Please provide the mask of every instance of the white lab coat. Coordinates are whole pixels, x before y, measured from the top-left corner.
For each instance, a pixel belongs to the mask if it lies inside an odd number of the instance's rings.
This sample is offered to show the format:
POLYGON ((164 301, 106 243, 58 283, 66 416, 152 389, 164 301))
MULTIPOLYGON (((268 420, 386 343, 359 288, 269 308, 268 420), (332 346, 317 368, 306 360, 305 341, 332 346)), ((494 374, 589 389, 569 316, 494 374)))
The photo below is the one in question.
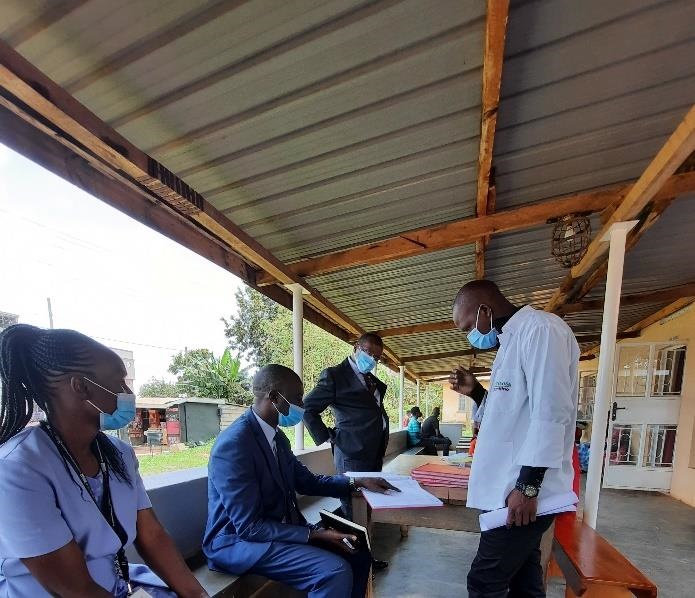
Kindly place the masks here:
POLYGON ((571 330, 558 316, 526 306, 512 316, 499 336, 500 347, 492 367, 491 379, 471 470, 467 503, 468 507, 484 510, 503 508, 507 497, 514 488, 521 466, 548 467, 540 493, 539 498, 572 491, 573 473, 572 456, 577 408, 579 347, 571 330))

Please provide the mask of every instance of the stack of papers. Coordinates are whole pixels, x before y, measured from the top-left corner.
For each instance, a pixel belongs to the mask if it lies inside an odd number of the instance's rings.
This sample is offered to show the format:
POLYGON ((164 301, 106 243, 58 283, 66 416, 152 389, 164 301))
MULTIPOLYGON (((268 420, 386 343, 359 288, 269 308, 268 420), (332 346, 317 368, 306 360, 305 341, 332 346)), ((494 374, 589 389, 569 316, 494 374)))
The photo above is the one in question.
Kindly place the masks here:
POLYGON ((430 486, 454 488, 467 488, 470 471, 471 470, 452 465, 443 465, 430 463, 416 468, 412 471, 412 477, 420 483, 426 486, 430 486))
MULTIPOLYGON (((537 516, 555 514, 563 512, 575 512, 578 501, 578 496, 573 492, 554 495, 540 499, 538 502, 537 516)), ((481 531, 485 531, 501 527, 507 524, 508 508, 503 508, 481 514, 479 518, 481 531)))
POLYGON ((385 494, 377 493, 363 489, 362 493, 372 509, 389 509, 410 508, 433 507, 443 506, 443 502, 428 492, 421 488, 417 481, 405 476, 398 476, 402 479, 395 479, 392 477, 387 478, 389 482, 400 490, 400 492, 390 491, 385 494))

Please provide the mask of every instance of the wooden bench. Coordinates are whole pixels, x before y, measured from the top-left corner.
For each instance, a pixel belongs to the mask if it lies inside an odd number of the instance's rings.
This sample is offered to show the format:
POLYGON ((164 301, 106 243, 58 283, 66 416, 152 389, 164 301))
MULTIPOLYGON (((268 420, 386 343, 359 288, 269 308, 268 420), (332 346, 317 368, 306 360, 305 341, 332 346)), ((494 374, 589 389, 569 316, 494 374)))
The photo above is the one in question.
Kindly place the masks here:
POLYGON ((581 596, 587 598, 615 598, 633 596, 640 598, 655 598, 657 594, 657 587, 614 547, 593 529, 578 521, 557 521, 552 550, 552 554, 566 581, 566 598, 581 596))
POLYGON ((399 454, 406 455, 417 455, 424 454, 426 447, 422 446, 416 446, 404 451, 399 454))

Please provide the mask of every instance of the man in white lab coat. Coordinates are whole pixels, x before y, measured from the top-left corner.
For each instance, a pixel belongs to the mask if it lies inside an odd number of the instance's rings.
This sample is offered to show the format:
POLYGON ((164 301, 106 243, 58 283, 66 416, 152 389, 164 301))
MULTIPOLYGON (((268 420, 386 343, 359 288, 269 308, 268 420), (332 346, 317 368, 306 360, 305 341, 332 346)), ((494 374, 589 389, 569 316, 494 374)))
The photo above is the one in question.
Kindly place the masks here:
POLYGON ((455 391, 472 397, 478 406, 478 418, 482 417, 470 479, 467 503, 469 507, 487 511, 509 507, 507 526, 483 532, 477 553, 468 576, 468 590, 470 598, 494 598, 545 597, 540 548, 541 536, 550 527, 554 516, 536 516, 539 499, 572 491, 573 471, 572 456, 577 408, 579 347, 571 330, 558 316, 526 306, 520 309, 508 301, 492 281, 479 280, 465 285, 456 296, 453 312, 455 325, 467 334, 472 346, 481 349, 499 348, 493 364, 489 389, 487 393, 471 373, 460 367, 451 374, 450 383, 455 391))

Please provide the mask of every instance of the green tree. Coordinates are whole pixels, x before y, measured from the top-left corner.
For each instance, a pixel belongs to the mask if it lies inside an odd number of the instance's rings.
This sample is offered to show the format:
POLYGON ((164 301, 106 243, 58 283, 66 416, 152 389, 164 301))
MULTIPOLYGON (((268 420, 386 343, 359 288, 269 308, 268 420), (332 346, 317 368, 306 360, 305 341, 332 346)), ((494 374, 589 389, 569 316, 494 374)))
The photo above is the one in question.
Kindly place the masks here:
POLYGON ((238 288, 235 294, 237 313, 228 319, 222 318, 225 329, 225 335, 229 341, 229 345, 237 350, 256 366, 264 365, 273 361, 269 358, 273 345, 273 332, 268 330, 267 323, 275 319, 281 308, 277 303, 249 287, 238 288))
POLYGON ((243 404, 250 404, 253 399, 246 373, 241 366, 241 360, 237 357, 233 357, 228 347, 220 358, 216 358, 212 352, 206 349, 197 349, 181 352, 175 355, 169 368, 169 372, 177 376, 177 386, 185 396, 195 397, 220 398, 232 403, 243 404))
POLYGON ((140 388, 138 394, 143 397, 176 397, 180 396, 180 389, 177 383, 172 382, 162 379, 152 377, 148 382, 143 384, 140 388))

